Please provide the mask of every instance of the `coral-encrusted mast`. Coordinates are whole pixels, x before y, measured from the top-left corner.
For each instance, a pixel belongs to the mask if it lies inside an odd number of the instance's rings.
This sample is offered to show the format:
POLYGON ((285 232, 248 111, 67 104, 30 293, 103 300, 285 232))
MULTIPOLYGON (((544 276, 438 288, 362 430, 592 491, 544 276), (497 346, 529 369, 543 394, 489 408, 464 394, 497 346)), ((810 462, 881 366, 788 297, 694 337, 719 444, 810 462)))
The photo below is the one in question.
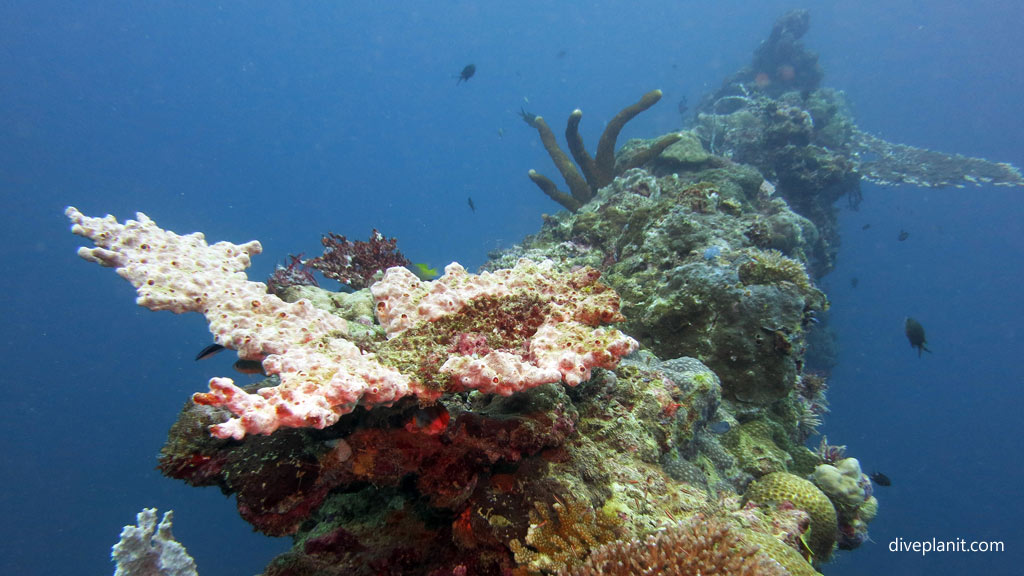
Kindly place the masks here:
POLYGON ((530 299, 537 328, 504 345, 492 337, 480 350, 466 350, 454 344, 473 338, 460 330, 457 320, 446 323, 452 343, 448 359, 437 370, 425 357, 412 378, 347 341, 347 322, 302 300, 289 304, 266 292, 265 284, 248 281, 243 271, 262 247, 255 241, 240 246, 224 242, 208 246, 202 234, 180 235, 161 229, 143 213, 121 225, 114 217, 90 218, 71 206, 66 210, 74 233, 91 239, 98 247, 79 249, 80 257, 113 268, 137 288, 139 304, 151 309, 204 313, 217 343, 236 350, 241 358, 262 361, 267 375, 279 374, 281 383, 249 395, 227 378, 212 378, 209 392, 192 396, 196 403, 225 407, 237 416, 210 428, 214 437, 242 439, 246 434, 269 434, 281 426, 325 428, 356 406, 388 405, 409 394, 432 399, 445 392, 473 389, 502 395, 561 380, 572 386, 589 378, 592 367, 614 368, 620 358, 636 349, 637 342, 615 329, 596 327, 599 323, 621 320, 616 293, 597 282, 599 274, 589 268, 562 275, 551 264, 522 261, 512 269, 472 276, 457 264, 448 265, 445 275, 434 282, 422 282, 404 268, 391 268, 372 289, 379 319, 393 342, 442 319, 453 320, 481 299, 500 308, 501 301, 530 299), (439 378, 429 386, 421 381, 433 368, 439 378))

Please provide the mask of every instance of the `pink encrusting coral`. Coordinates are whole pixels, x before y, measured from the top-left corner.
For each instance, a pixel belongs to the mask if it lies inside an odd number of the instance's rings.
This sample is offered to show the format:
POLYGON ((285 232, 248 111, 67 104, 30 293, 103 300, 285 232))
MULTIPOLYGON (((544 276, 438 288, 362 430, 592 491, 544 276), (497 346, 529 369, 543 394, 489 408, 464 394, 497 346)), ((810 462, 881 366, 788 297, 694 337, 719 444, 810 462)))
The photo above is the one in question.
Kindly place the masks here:
MULTIPOLYGON (((377 316, 390 338, 398 337, 409 328, 458 314, 473 303, 482 301, 493 302, 520 297, 535 298, 537 307, 543 307, 543 320, 533 333, 525 335, 525 350, 490 350, 482 354, 452 354, 440 368, 440 372, 451 375, 453 390, 473 389, 506 395, 543 384, 561 381, 573 386, 590 379, 592 367, 614 368, 619 358, 636 350, 637 342, 620 332, 594 326, 621 320, 618 296, 614 291, 598 282, 599 272, 586 268, 567 273, 558 272, 551 261, 537 263, 521 259, 514 268, 472 275, 456 262, 447 266, 444 275, 436 281, 424 282, 404 268, 390 268, 382 280, 370 288, 376 302, 377 316)), ((464 341, 465 333, 458 333, 459 342, 464 341)))
POLYGON ((238 351, 240 358, 262 361, 267 375, 280 375, 280 384, 248 394, 227 378, 212 378, 209 392, 194 394, 195 403, 225 407, 237 416, 210 428, 215 437, 240 439, 247 434, 269 434, 281 427, 325 428, 356 407, 386 405, 411 394, 428 400, 446 392, 472 389, 506 395, 547 383, 563 381, 572 386, 589 378, 593 367, 613 368, 621 357, 636 349, 637 342, 615 329, 596 327, 600 323, 621 320, 616 292, 598 282, 599 272, 586 268, 568 273, 557 272, 552 263, 519 262, 514 268, 475 276, 453 263, 439 280, 424 283, 404 268, 392 268, 372 288, 379 320, 389 335, 387 360, 348 341, 347 322, 302 300, 290 304, 267 292, 265 284, 248 281, 243 271, 262 247, 254 241, 240 246, 224 242, 208 246, 202 234, 180 235, 161 229, 143 213, 121 225, 111 216, 90 219, 71 206, 65 212, 74 225, 71 231, 94 241, 96 248, 80 248, 80 257, 115 269, 138 289, 138 304, 156 310, 204 313, 217 343, 238 351), (453 343, 439 367, 436 354, 423 351, 414 336, 440 327, 447 331, 442 336, 453 343), (476 323, 471 330, 460 324, 460 315, 470 315, 476 323), (480 308, 496 311, 492 318, 478 312, 480 308), (408 337, 410 344, 402 349, 402 339, 408 337), (494 326, 479 326, 481 319, 494 326))

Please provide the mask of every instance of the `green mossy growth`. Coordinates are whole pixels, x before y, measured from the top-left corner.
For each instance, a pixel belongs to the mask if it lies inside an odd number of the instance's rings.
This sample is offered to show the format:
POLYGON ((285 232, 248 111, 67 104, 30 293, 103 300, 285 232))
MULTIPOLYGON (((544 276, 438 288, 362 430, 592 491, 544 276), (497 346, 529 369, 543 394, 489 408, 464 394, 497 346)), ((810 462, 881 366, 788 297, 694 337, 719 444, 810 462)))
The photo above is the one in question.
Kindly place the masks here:
POLYGON ((782 446, 788 445, 785 433, 779 425, 766 419, 757 419, 745 423, 732 429, 722 436, 722 443, 737 460, 740 467, 746 472, 758 477, 774 472, 784 472, 788 470, 793 459, 782 446))

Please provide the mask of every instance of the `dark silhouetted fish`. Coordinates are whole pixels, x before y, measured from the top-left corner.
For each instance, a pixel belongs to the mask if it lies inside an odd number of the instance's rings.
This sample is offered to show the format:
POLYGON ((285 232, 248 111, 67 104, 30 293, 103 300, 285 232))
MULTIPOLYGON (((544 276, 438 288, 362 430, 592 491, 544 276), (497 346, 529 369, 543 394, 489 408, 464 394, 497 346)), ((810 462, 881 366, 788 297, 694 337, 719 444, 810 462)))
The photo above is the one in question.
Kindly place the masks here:
POLYGON ((458 77, 457 85, 461 83, 469 80, 475 74, 476 68, 474 64, 467 64, 463 69, 458 77))
POLYGON ((900 242, 904 241, 909 237, 909 233, 904 230, 901 229, 901 230, 898 236, 898 241, 901 241, 900 242))
POLYGON ((859 283, 859 279, 856 277, 851 277, 850 280, 850 284, 852 288, 856 288, 857 287, 859 283))
POLYGON ((254 360, 238 359, 233 365, 233 367, 237 372, 250 375, 261 375, 265 376, 266 374, 262 365, 262 362, 254 360))
POLYGON ((878 485, 887 487, 891 485, 891 481, 889 477, 884 474, 880 472, 874 472, 870 475, 870 479, 878 485))
POLYGON ((922 350, 931 353, 931 351, 927 348, 927 344, 924 327, 916 320, 907 316, 905 323, 905 333, 912 347, 917 349, 920 358, 922 350))
POLYGON ((475 205, 472 198, 468 196, 467 201, 468 199, 468 204, 472 211, 473 212, 475 213, 475 205))
POLYGON ((199 352, 195 358, 196 362, 197 361, 212 357, 226 348, 219 344, 214 343, 206 347, 199 352))

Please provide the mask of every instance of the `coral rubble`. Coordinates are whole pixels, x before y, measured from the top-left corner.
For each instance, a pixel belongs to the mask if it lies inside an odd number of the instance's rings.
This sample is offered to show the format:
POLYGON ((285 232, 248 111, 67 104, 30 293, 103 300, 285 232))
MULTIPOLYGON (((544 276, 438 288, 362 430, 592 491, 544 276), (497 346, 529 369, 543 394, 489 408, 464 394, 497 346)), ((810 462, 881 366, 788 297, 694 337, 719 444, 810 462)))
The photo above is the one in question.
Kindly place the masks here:
POLYGON ((173 511, 166 511, 158 525, 156 521, 156 508, 144 509, 137 514, 137 525, 128 525, 123 528, 120 541, 112 547, 111 558, 116 564, 115 576, 196 576, 197 572, 195 562, 187 552, 184 546, 175 540, 172 533, 173 511))

